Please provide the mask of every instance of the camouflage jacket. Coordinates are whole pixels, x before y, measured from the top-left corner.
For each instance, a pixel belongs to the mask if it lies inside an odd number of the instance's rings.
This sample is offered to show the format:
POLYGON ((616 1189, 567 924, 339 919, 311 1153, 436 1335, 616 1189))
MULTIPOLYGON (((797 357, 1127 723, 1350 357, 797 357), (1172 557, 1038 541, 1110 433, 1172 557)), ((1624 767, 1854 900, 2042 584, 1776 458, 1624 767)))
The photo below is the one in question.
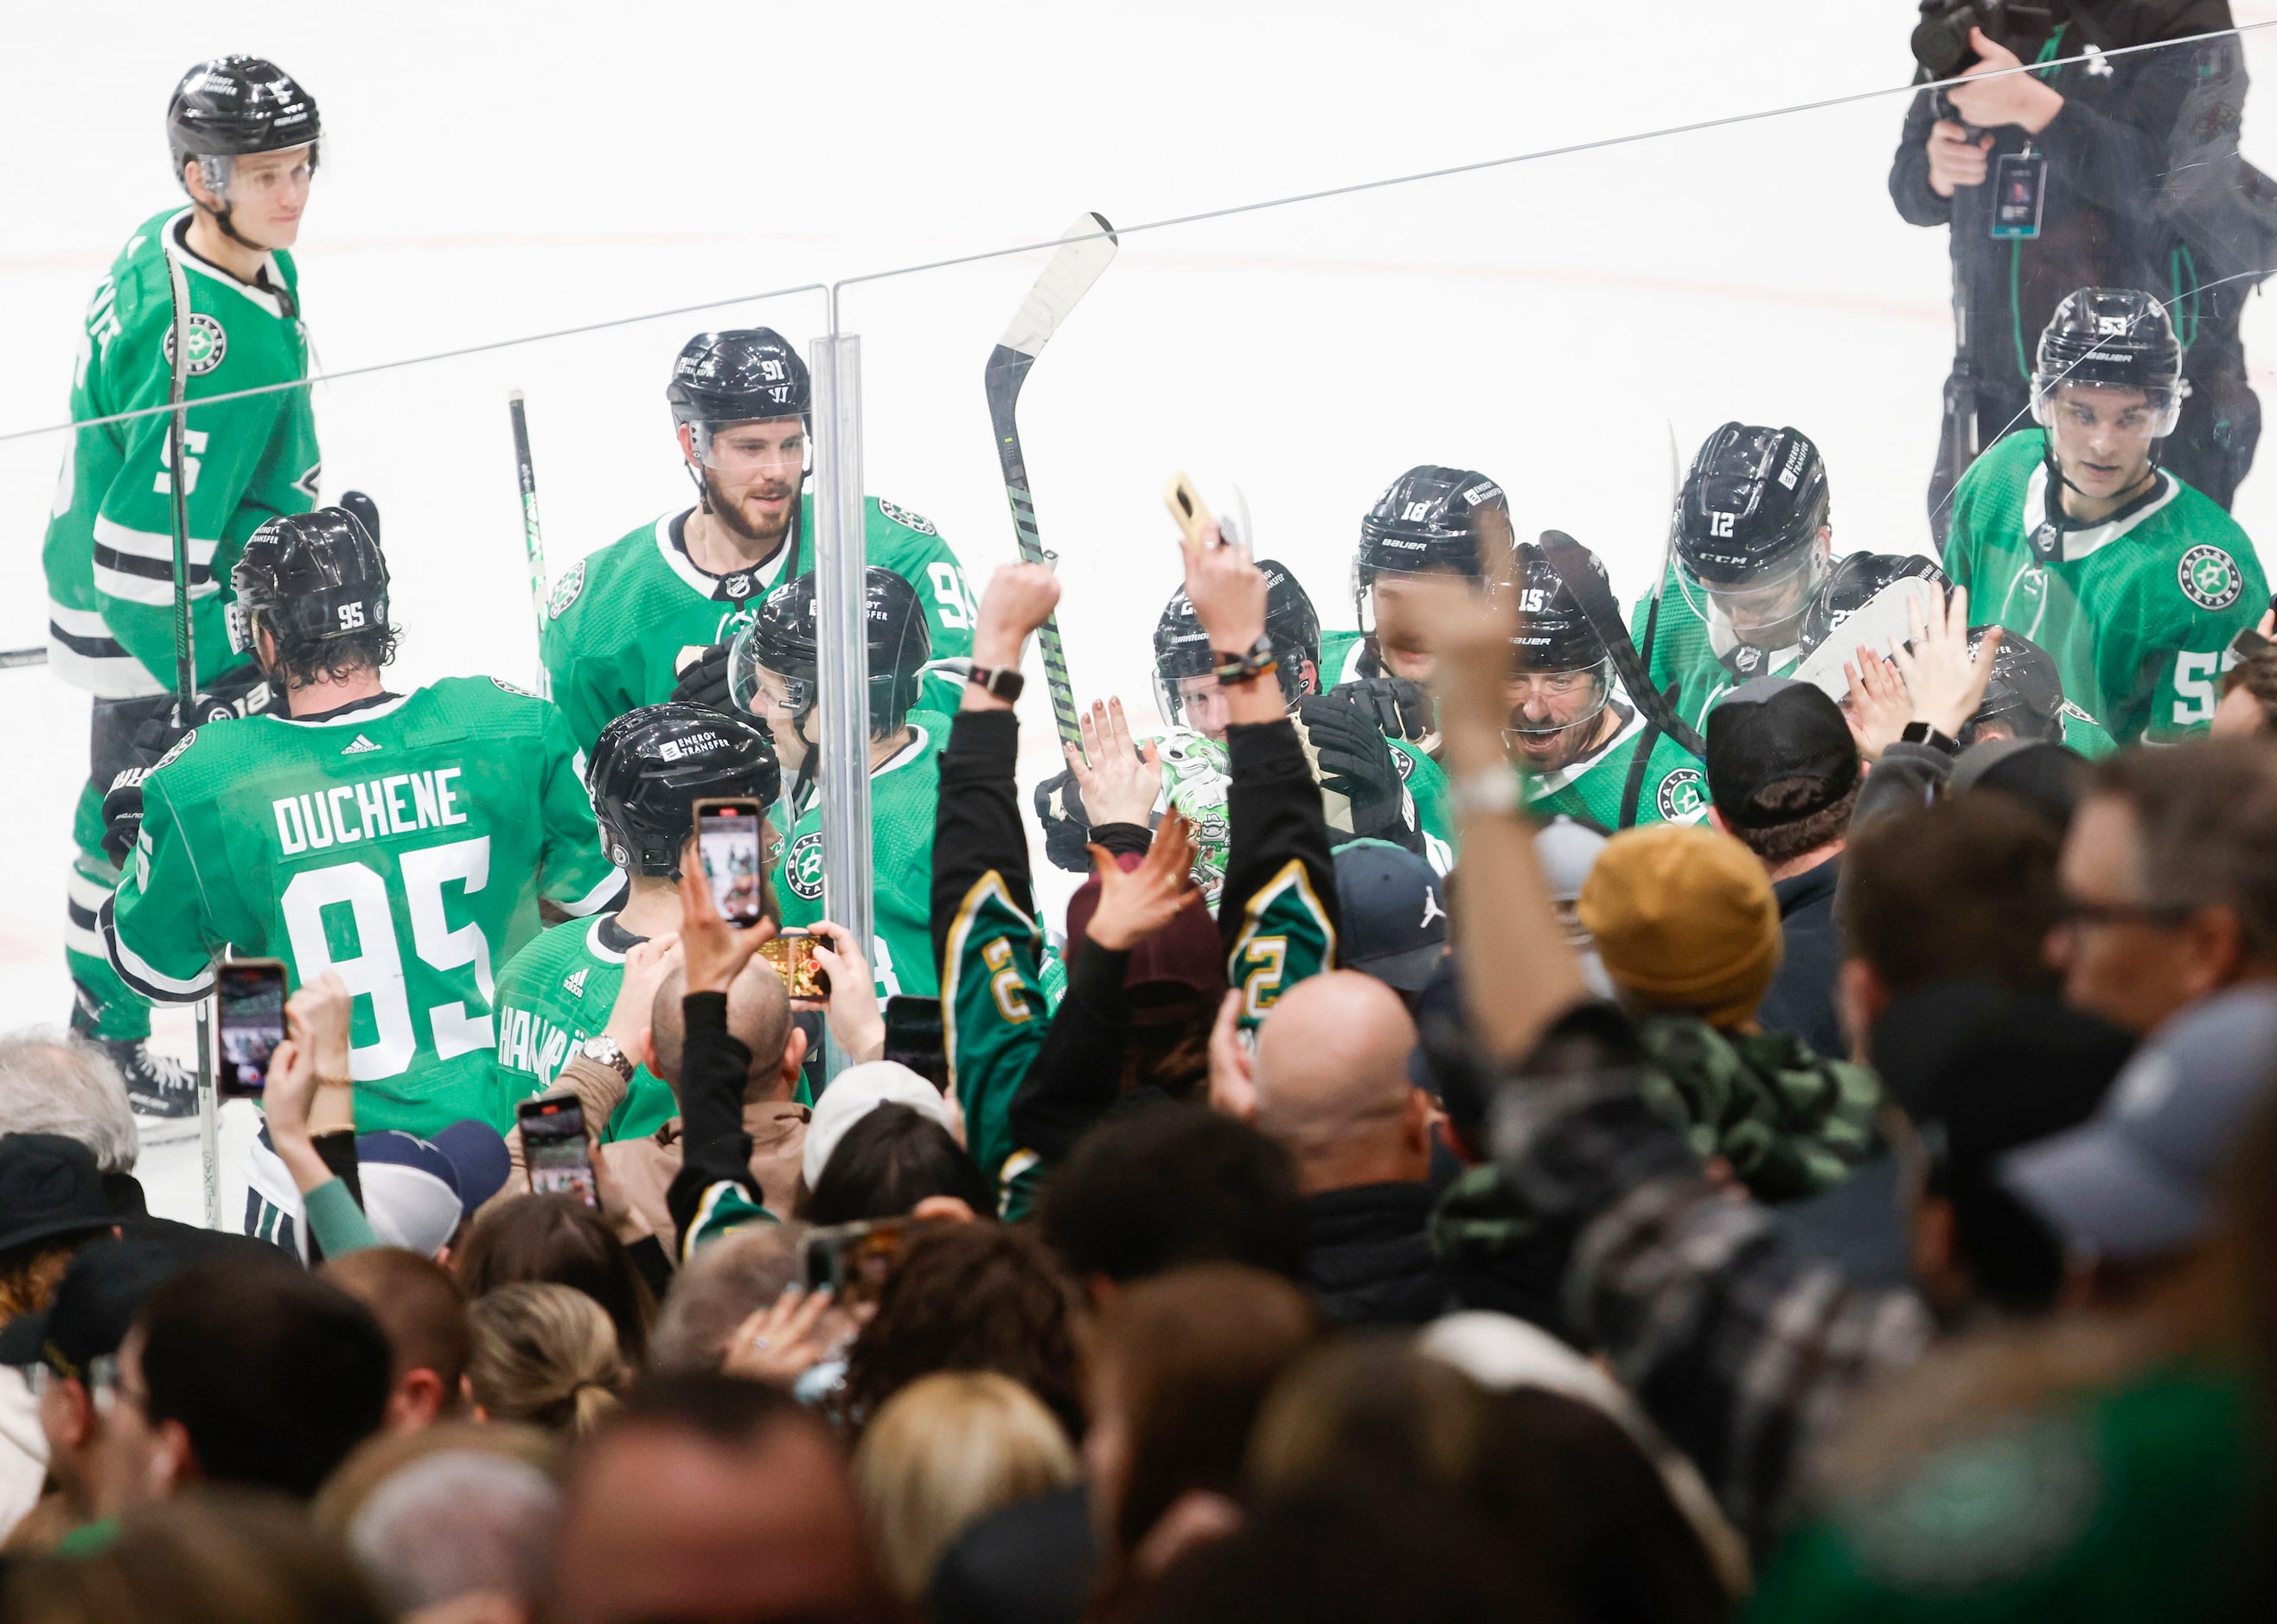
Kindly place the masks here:
POLYGON ((1636 1033, 1649 1062, 1639 1082, 1643 1096, 1671 1125, 1686 1132, 1696 1155, 1724 1159, 1757 1199, 1771 1203, 1799 1199, 1838 1185, 1879 1145, 1874 1119, 1883 1099, 1878 1079, 1869 1067, 1819 1056, 1797 1037, 1769 1030, 1744 1034, 1722 1031, 1693 1016, 1659 1013, 1639 1021, 1636 1033))

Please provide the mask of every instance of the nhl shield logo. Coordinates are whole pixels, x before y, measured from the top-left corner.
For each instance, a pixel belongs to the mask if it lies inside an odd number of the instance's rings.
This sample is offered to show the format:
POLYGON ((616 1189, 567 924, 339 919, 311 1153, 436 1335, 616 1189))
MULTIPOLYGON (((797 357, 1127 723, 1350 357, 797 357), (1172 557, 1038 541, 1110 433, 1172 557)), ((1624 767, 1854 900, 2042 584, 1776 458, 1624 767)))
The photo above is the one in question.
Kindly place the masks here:
POLYGON ((800 836, 792 847, 786 864, 787 882, 793 892, 803 900, 815 901, 822 897, 824 888, 824 863, 823 837, 818 830, 800 836))
POLYGON ((1656 794, 1656 804, 1663 819, 1673 822, 1688 819, 1699 813, 1706 804, 1704 777, 1698 769, 1685 767, 1672 772, 1662 780, 1656 794))
POLYGON ((2243 592, 2243 574, 2228 553, 2219 546, 2204 544, 2191 547, 2180 560, 2177 577, 2182 590, 2191 601, 2208 611, 2218 611, 2232 606, 2243 592))
MULTIPOLYGON (((216 370, 226 357, 226 334, 219 321, 202 312, 193 312, 188 318, 186 371, 190 376, 202 376, 216 370)), ((174 362, 176 347, 175 329, 169 328, 164 343, 164 353, 169 365, 174 362)))
POLYGON ((723 577, 721 582, 722 589, 729 599, 739 601, 750 595, 754 585, 751 576, 746 572, 739 572, 723 577))

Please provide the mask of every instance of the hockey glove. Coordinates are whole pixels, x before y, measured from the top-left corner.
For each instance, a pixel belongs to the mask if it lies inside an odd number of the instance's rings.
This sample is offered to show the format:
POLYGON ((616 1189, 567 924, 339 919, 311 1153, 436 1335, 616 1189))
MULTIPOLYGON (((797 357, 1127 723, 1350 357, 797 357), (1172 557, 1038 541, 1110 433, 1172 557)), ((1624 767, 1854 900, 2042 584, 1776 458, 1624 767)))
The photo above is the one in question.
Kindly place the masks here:
POLYGON ((1044 834, 1046 855, 1054 866, 1088 876, 1094 867, 1087 849, 1091 833, 1088 817, 1071 770, 1062 770, 1059 774, 1039 782, 1034 792, 1035 809, 1044 834))
POLYGON ((1332 689, 1329 697, 1350 705, 1388 737, 1411 741, 1424 741, 1436 731, 1436 717, 1430 698, 1418 683, 1405 678, 1385 677, 1352 681, 1332 689))
POLYGON ((142 721, 126 749, 125 766, 116 774, 105 794, 102 811, 105 829, 102 848, 113 863, 121 865, 136 842, 143 810, 141 782, 146 774, 168 759, 195 730, 233 719, 263 713, 271 709, 273 690, 257 666, 248 663, 222 673, 209 690, 194 697, 186 717, 179 703, 142 721))
POLYGON ((1293 720, 1302 745, 1327 796, 1330 826, 1352 836, 1384 839, 1416 850, 1420 839, 1413 824, 1409 798, 1392 752, 1382 731, 1351 704, 1330 696, 1311 696, 1301 701, 1293 720), (1344 819, 1337 816, 1339 800, 1349 809, 1344 819))
POLYGON ((380 520, 376 504, 369 496, 360 491, 350 490, 342 492, 336 505, 356 519, 363 526, 375 545, 380 541, 380 520))
POLYGON ((722 642, 704 648, 698 656, 678 667, 678 682, 670 698, 674 701, 701 705, 732 715, 738 713, 729 690, 729 643, 722 642))
POLYGON ((147 769, 133 766, 118 773, 103 798, 101 812, 105 830, 101 843, 103 852, 113 865, 124 869, 138 842, 144 812, 144 803, 141 782, 147 769))

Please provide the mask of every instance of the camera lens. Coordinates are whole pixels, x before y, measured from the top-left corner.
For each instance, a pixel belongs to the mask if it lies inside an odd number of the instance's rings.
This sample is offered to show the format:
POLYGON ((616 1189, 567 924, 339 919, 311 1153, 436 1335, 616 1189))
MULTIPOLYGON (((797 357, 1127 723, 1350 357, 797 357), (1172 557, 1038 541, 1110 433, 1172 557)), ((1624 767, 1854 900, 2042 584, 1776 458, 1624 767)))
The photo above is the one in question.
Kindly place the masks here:
POLYGON ((1916 58, 1936 79, 1948 78, 1961 68, 1969 54, 1966 32, 1957 33, 1951 22, 1945 18, 1926 19, 1916 26, 1911 35, 1911 49, 1916 58))

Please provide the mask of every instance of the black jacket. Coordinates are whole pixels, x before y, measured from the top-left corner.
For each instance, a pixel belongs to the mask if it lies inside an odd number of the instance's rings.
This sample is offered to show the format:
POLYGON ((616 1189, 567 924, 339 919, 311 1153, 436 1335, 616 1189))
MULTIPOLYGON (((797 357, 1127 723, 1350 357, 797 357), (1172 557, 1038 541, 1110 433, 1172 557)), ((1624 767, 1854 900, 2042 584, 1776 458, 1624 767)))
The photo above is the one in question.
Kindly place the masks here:
POLYGON ((1428 1237, 1428 1223, 1439 1193, 1428 1181, 1371 1184, 1316 1193, 1306 1200, 1309 1239, 1307 1282, 1326 1315, 1341 1326, 1417 1326, 1446 1312, 1449 1294, 1428 1237))
POLYGON ((1800 1038, 1820 1055, 1841 1056, 1849 1052, 1838 1016, 1835 995, 1842 949, 1834 914, 1834 901, 1840 869, 1839 853, 1806 872, 1773 883, 1781 917, 1785 949, 1778 972, 1761 1005, 1757 1017, 1763 1026, 1800 1038))
MULTIPOLYGON (((2129 287, 2179 301, 2176 323, 2186 344, 2197 326, 2209 339, 2233 342, 2244 286, 2197 295, 2193 264, 2156 202, 2178 111, 2196 77, 2195 53, 2189 48, 2144 51, 2056 68, 2044 80, 2065 98, 2063 109, 2037 137, 2013 125, 1994 130, 1986 183, 1939 199, 1929 186, 1925 140, 1938 115, 1931 92, 1918 93, 1910 104, 1888 181, 1900 216, 1916 226, 1948 225, 1961 353, 1974 365, 1978 384, 1999 402, 2021 407, 2037 338, 2061 298, 2083 286, 2129 287), (2028 142, 2049 160, 2040 234, 2012 242, 1989 234, 1999 159, 2022 152, 2028 142)), ((2078 57, 2089 44, 2105 52, 2230 28, 2228 0, 2055 0, 2056 57, 2078 57)), ((2045 30, 2004 41, 2029 65, 2048 42, 2045 30)))

